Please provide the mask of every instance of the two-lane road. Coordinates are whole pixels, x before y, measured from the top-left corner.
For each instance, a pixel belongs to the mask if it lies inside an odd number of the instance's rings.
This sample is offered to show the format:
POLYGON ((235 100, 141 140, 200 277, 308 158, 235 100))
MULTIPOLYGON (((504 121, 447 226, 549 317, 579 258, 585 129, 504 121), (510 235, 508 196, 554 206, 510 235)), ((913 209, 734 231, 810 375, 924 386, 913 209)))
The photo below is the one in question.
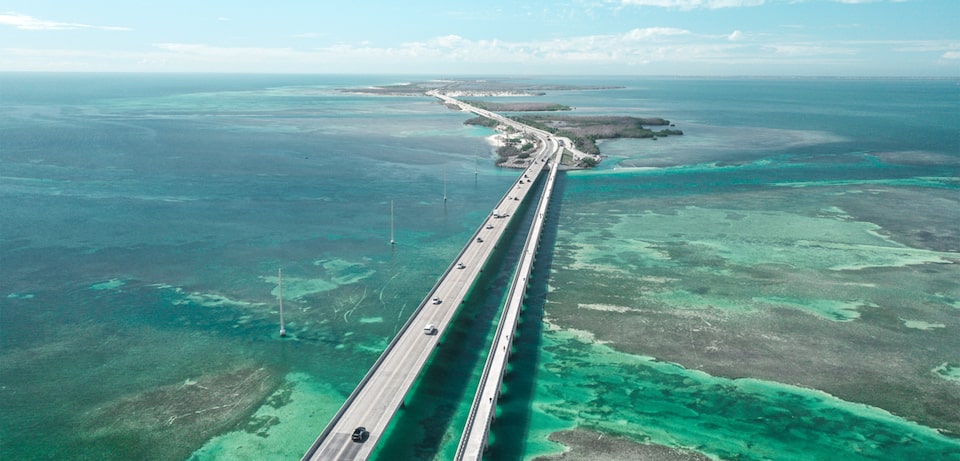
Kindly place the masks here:
POLYGON ((423 368, 493 251, 494 247, 504 235, 509 220, 514 216, 546 164, 543 160, 557 151, 556 142, 544 137, 539 144, 539 151, 533 156, 536 160, 521 174, 446 271, 409 320, 387 348, 302 460, 363 460, 368 458, 423 368), (369 432, 369 438, 362 442, 352 441, 351 436, 355 429, 362 426, 369 432), (439 331, 435 334, 424 333, 424 326, 433 324, 439 331), (434 303, 434 298, 439 298, 439 303, 434 303))

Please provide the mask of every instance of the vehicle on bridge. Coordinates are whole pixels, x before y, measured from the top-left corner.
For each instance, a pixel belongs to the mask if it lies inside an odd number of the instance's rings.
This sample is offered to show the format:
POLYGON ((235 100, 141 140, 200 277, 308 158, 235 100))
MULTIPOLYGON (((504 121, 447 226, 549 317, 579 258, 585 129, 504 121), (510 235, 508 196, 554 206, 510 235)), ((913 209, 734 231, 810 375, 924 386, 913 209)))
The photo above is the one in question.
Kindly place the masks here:
POLYGON ((359 442, 361 443, 366 441, 369 437, 369 432, 362 426, 356 428, 352 434, 351 439, 355 442, 359 442))
POLYGON ((432 300, 432 304, 436 305, 441 304, 442 301, 441 300, 439 296, 435 296, 432 300))
POLYGON ((437 333, 437 329, 435 325, 433 324, 427 324, 424 328, 424 334, 429 335, 433 335, 437 333))

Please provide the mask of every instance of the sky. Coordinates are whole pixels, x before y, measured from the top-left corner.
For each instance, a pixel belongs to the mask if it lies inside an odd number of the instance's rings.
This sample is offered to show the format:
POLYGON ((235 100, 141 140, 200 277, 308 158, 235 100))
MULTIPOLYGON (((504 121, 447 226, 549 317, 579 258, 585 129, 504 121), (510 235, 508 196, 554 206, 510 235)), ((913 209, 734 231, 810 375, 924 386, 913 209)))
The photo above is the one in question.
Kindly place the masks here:
POLYGON ((0 71, 290 73, 331 74, 534 75, 960 77, 960 0, 422 0, 394 1, 352 0, 275 0, 271 2, 238 0, 174 0, 156 1, 106 0, 0 0, 0 71))

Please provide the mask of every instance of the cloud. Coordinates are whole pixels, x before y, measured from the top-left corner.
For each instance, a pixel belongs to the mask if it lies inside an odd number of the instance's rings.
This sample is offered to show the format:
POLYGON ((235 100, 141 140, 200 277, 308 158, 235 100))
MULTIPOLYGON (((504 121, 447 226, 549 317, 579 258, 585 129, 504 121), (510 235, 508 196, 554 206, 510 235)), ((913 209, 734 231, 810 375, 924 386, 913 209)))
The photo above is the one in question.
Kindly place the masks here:
POLYGON ((132 29, 126 27, 104 26, 100 26, 77 23, 71 23, 43 20, 27 15, 11 12, 0 14, 0 25, 9 25, 21 30, 64 30, 91 29, 115 31, 128 31, 132 29))
POLYGON ((759 6, 764 4, 766 0, 621 0, 621 5, 626 6, 649 6, 676 9, 684 10, 705 9, 713 9, 730 8, 759 6))
POLYGON ((855 4, 878 3, 885 2, 896 3, 903 3, 911 0, 833 0, 836 2, 847 4, 855 4))
POLYGON ((444 48, 451 48, 455 47, 464 43, 465 41, 461 36, 450 34, 452 35, 448 35, 434 38, 427 42, 428 45, 432 45, 444 48))
POLYGON ((801 43, 793 43, 791 44, 773 44, 765 46, 764 48, 773 50, 778 55, 788 57, 820 57, 828 55, 852 55, 857 53, 856 49, 852 47, 843 47, 801 43))
POLYGON ((663 27, 649 27, 651 28, 634 29, 621 36, 628 40, 639 40, 673 36, 690 34, 690 31, 682 29, 663 27))
MULTIPOLYGON (((770 36, 734 30, 728 33, 708 34, 672 27, 646 27, 611 33, 519 41, 495 39, 477 39, 451 34, 384 46, 368 40, 311 47, 312 41, 296 41, 297 45, 273 47, 251 46, 225 46, 212 43, 163 42, 153 44, 150 49, 123 53, 106 50, 40 50, 0 48, 0 62, 20 62, 23 70, 106 70, 230 72, 361 72, 466 73, 621 73, 625 72, 704 73, 729 74, 774 67, 802 74, 810 69, 828 69, 839 74, 855 72, 856 66, 884 62, 893 52, 919 62, 953 65, 960 59, 960 42, 953 40, 817 40, 770 36)), ((874 72, 896 74, 901 70, 876 65, 874 72)))
POLYGON ((173 43, 159 43, 153 45, 159 49, 186 57, 215 60, 253 59, 293 59, 307 57, 309 53, 286 48, 242 47, 220 47, 203 44, 173 43))

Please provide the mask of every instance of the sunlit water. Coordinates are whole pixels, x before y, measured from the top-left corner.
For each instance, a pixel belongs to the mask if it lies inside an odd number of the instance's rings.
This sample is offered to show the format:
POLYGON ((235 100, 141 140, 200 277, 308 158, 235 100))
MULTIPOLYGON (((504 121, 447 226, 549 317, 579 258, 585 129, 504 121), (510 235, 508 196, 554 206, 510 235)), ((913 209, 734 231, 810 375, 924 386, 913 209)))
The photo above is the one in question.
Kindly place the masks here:
MULTIPOLYGON (((494 169, 485 130, 462 126, 468 115, 450 111, 428 98, 357 96, 335 89, 410 80, 384 77, 9 75, 0 76, 0 342, 0 459, 292 459, 302 454, 518 173, 494 169), (282 267, 287 339, 278 338, 277 269, 282 267), (395 202, 397 246, 390 246, 390 200, 395 202)), ((570 173, 562 179, 545 245, 553 254, 540 257, 489 452, 497 460, 562 452, 549 434, 580 427, 641 442, 687 447, 723 459, 959 459, 960 329, 958 86, 951 81, 579 80, 575 83, 624 85, 625 89, 552 93, 542 99, 575 106, 578 113, 663 116, 687 133, 681 138, 606 141, 600 146, 608 157, 597 171, 570 173)), ((506 281, 512 245, 501 250, 505 260, 474 294, 377 453, 378 459, 448 459, 455 447, 506 281)))

